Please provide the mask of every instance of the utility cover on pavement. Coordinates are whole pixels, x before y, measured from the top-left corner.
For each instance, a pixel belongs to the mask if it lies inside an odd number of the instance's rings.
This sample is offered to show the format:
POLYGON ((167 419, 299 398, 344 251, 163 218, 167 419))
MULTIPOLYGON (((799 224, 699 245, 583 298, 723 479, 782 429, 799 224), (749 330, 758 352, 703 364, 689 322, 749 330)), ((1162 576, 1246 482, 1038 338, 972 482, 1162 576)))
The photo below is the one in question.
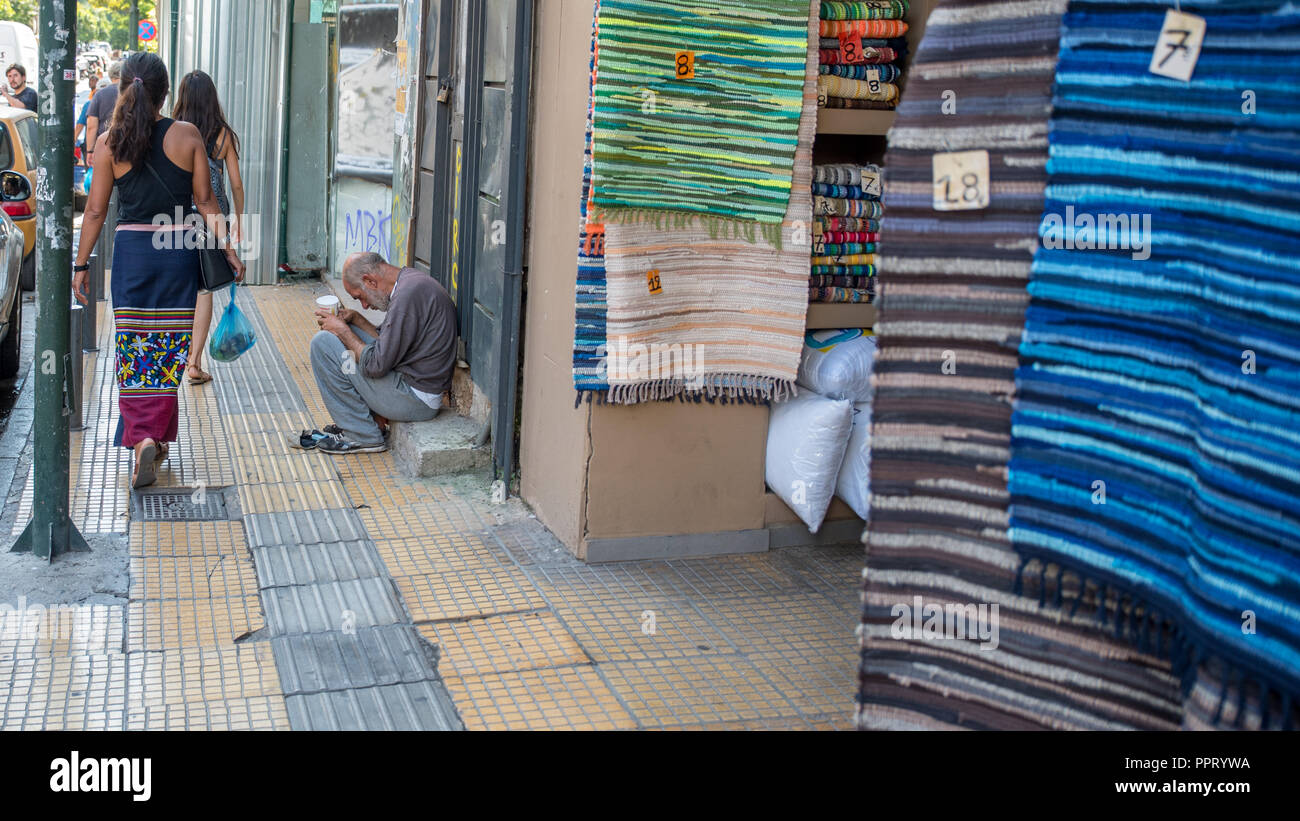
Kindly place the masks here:
POLYGON ((223 488, 202 488, 198 489, 172 489, 142 490, 134 492, 132 498, 132 518, 138 521, 225 521, 231 519, 223 488))

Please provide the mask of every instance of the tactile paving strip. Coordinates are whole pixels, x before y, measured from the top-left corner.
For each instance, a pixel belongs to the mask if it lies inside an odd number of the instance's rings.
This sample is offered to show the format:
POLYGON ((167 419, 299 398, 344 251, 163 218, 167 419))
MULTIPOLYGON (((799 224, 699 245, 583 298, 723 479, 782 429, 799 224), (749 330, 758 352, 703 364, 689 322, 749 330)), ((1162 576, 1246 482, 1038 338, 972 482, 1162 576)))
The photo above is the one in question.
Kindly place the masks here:
POLYGON ((388 625, 325 633, 317 633, 280 637, 271 640, 286 694, 292 695, 405 683, 418 683, 436 675, 437 665, 436 650, 409 625, 388 625))
POLYGON ((427 681, 290 696, 284 700, 294 729, 313 730, 353 730, 374 729, 391 731, 420 730, 455 730, 464 728, 441 682, 427 681))
POLYGON ((372 577, 387 577, 387 571, 374 548, 360 539, 354 541, 327 543, 308 546, 299 544, 287 545, 259 546, 253 550, 259 588, 355 580, 372 577))
POLYGON ((273 637, 307 633, 324 632, 402 623, 407 620, 389 580, 372 577, 358 580, 267 588, 261 594, 266 607, 267 624, 273 637))

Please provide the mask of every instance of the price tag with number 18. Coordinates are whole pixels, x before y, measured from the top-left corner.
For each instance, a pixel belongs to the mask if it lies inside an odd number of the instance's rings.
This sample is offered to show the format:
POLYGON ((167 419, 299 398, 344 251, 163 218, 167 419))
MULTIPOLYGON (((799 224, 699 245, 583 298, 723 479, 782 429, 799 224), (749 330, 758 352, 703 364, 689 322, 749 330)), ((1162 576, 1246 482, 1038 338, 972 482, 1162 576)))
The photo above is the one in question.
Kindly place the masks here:
POLYGON ((959 152, 937 153, 932 156, 933 209, 940 211, 974 210, 986 208, 989 203, 989 156, 986 150, 959 152))

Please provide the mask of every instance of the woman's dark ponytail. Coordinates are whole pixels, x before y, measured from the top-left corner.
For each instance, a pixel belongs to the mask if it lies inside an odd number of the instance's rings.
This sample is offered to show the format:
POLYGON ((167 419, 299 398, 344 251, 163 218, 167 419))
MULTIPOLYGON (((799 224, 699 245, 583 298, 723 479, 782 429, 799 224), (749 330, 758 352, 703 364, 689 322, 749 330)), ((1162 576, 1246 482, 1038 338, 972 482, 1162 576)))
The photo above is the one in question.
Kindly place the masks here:
POLYGON ((169 80, 165 64, 157 55, 147 52, 138 52, 127 58, 122 65, 118 98, 107 137, 107 143, 116 161, 135 166, 145 159, 149 151, 153 131, 158 113, 169 91, 169 80))

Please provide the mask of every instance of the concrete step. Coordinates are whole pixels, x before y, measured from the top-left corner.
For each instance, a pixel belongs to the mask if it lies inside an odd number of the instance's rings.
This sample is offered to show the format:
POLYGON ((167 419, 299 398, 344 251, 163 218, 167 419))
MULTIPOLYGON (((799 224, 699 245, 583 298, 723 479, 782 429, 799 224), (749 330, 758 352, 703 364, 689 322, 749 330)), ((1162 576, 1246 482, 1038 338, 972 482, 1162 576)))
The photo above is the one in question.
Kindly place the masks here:
POLYGON ((421 422, 392 422, 389 445, 397 463, 408 475, 416 477, 431 477, 484 469, 490 464, 491 454, 488 446, 474 447, 473 443, 480 430, 480 425, 468 418, 460 416, 450 409, 445 408, 432 420, 421 422))

